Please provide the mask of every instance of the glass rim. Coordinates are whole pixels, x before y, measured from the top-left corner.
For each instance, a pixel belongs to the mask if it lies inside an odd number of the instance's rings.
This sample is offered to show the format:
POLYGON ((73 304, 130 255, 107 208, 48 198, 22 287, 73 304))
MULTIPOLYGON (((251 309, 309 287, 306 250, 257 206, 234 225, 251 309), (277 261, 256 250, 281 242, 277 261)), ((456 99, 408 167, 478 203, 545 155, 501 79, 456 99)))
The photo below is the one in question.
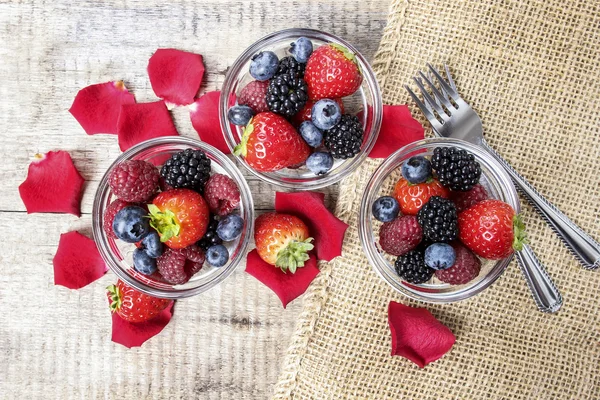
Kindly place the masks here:
POLYGON ((335 184, 356 170, 368 156, 374 146, 379 134, 383 113, 383 107, 381 91, 373 70, 367 60, 356 48, 346 41, 332 34, 315 29, 303 28, 291 28, 271 33, 258 40, 251 45, 236 59, 227 73, 221 90, 219 102, 219 116, 221 128, 225 138, 226 143, 237 162, 259 179, 271 184, 288 189, 303 190, 311 190, 320 189, 335 184), (356 57, 363 74, 363 78, 374 100, 372 105, 373 117, 371 124, 372 133, 365 143, 360 153, 353 158, 351 162, 338 172, 324 175, 318 179, 305 182, 300 180, 296 181, 292 178, 286 180, 265 174, 250 167, 242 157, 233 154, 234 148, 237 142, 228 122, 227 117, 228 101, 234 82, 240 74, 242 67, 250 57, 271 44, 284 39, 296 38, 302 36, 336 43, 348 48, 356 57))
POLYGON ((99 182, 94 199, 92 214, 92 228, 94 240, 105 263, 117 277, 136 289, 151 296, 170 299, 177 299, 189 297, 205 292, 220 283, 232 274, 246 255, 253 231, 254 225, 254 205, 252 195, 245 179, 235 164, 224 154, 213 146, 198 140, 181 136, 166 136, 148 140, 135 145, 118 156, 108 168, 99 182), (236 258, 232 259, 226 266, 220 268, 222 272, 215 275, 213 279, 202 285, 189 288, 167 290, 147 285, 129 274, 119 266, 120 262, 115 256, 108 243, 103 227, 103 216, 101 212, 104 202, 110 191, 108 183, 108 176, 115 166, 122 162, 133 158, 156 146, 170 144, 185 145, 203 150, 216 160, 226 171, 239 187, 241 203, 244 208, 244 216, 247 221, 247 227, 236 258))
POLYGON ((502 200, 511 205, 517 214, 520 212, 520 204, 514 184, 500 163, 481 147, 462 140, 450 138, 427 138, 404 146, 385 159, 377 168, 366 185, 361 201, 359 212, 359 238, 363 249, 369 261, 376 273, 396 291, 412 299, 430 303, 452 303, 470 298, 478 294, 493 284, 502 274, 508 266, 514 254, 497 261, 490 271, 480 280, 457 291, 448 293, 427 293, 411 289, 408 285, 404 284, 394 271, 390 272, 389 263, 382 255, 375 245, 375 235, 373 230, 371 206, 379 192, 380 187, 389 174, 388 169, 395 169, 401 165, 400 161, 413 152, 438 146, 451 145, 470 151, 489 173, 484 176, 494 178, 502 192, 497 196, 502 200))

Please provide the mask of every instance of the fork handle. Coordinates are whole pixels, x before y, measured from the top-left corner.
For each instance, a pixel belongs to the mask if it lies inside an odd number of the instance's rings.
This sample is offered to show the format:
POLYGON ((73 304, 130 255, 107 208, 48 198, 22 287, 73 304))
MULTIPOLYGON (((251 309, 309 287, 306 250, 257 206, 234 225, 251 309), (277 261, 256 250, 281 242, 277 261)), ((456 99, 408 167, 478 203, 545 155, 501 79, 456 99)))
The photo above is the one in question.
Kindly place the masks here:
POLYGON ((483 140, 482 145, 493 157, 503 165, 513 180, 519 190, 541 215, 567 247, 583 266, 585 269, 594 270, 600 268, 600 244, 591 237, 565 215, 555 206, 546 199, 528 182, 506 161, 493 149, 483 140))
POLYGON ((546 271, 544 267, 538 259, 532 249, 528 245, 524 245, 522 250, 516 253, 517 261, 536 304, 540 311, 547 313, 553 313, 558 311, 561 307, 563 303, 562 297, 558 290, 546 271))

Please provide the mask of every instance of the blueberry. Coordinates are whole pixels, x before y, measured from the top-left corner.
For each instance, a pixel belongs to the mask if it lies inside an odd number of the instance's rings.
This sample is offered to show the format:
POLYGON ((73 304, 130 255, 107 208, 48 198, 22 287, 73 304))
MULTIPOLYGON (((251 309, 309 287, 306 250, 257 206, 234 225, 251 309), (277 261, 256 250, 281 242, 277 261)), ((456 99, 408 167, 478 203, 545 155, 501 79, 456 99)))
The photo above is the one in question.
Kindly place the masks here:
POLYGON ((237 105, 232 107, 228 110, 228 120, 235 125, 246 126, 254 114, 253 110, 249 107, 244 105, 240 106, 241 105, 237 105))
POLYGON ((373 217, 382 222, 389 222, 393 220, 398 216, 400 208, 398 202, 395 198, 388 196, 384 196, 379 198, 373 203, 372 208, 373 217))
POLYGON ((146 210, 137 206, 127 206, 119 211, 116 215, 113 221, 113 230, 117 237, 122 240, 129 243, 136 243, 143 239, 150 231, 149 219, 146 210))
POLYGON ((323 139, 323 135, 322 131, 317 128, 311 121, 306 121, 301 124, 299 128, 299 132, 307 144, 312 147, 317 147, 321 145, 323 139))
POLYGON ((300 63, 306 63, 313 51, 313 44, 308 38, 304 37, 299 37, 295 42, 291 43, 291 47, 289 51, 296 60, 300 63))
POLYGON ((230 214, 219 221, 216 232, 219 237, 224 241, 231 241, 237 239, 241 235, 244 224, 243 219, 238 215, 234 214, 230 214))
POLYGON ((442 270, 450 268, 455 262, 456 258, 456 254, 454 249, 451 245, 444 243, 434 243, 426 248, 424 257, 426 265, 433 269, 438 270, 442 270))
POLYGON ((206 254, 206 262, 210 265, 214 267, 221 267, 225 265, 229 259, 229 255, 228 251, 226 247, 222 245, 213 245, 207 249, 206 254))
POLYGON ((338 103, 329 99, 323 99, 316 102, 312 107, 311 114, 312 121, 316 127, 322 130, 327 130, 333 128, 341 119, 342 115, 340 107, 338 103))
POLYGON ((158 233, 152 230, 148 235, 143 238, 142 243, 142 248, 147 255, 152 258, 156 258, 163 254, 163 245, 160 240, 158 233))
POLYGON ((150 275, 157 271, 157 263, 156 259, 151 257, 142 249, 136 248, 133 254, 133 259, 134 269, 139 272, 145 275, 150 275))
POLYGON ((322 175, 326 173, 331 170, 334 161, 332 155, 326 152, 315 152, 310 155, 306 161, 306 165, 308 169, 312 172, 317 175, 322 175))
POLYGON ((414 156, 409 159, 403 163, 402 168, 402 174, 405 179, 410 183, 415 184, 421 183, 426 181, 432 177, 432 171, 431 162, 423 156, 414 156))
POLYGON ((266 81, 274 76, 278 68, 279 60, 276 54, 271 51, 263 51, 253 56, 251 60, 250 69, 250 75, 257 80, 262 81, 266 81))

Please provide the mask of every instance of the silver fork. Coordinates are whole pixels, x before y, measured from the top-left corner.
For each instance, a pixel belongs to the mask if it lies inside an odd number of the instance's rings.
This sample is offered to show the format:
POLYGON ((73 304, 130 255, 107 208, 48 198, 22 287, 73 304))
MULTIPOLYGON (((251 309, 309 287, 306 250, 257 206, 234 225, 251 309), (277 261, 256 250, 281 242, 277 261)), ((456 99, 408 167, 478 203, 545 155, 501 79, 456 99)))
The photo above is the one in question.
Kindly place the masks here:
MULTIPOLYGON (((405 84, 405 88, 422 111, 432 126, 434 133, 440 136, 458 138, 481 146, 503 165, 517 186, 526 197, 544 217, 582 263, 588 268, 597 268, 600 264, 600 246, 565 216, 558 209, 545 199, 497 153, 487 145, 483 137, 481 120, 474 110, 459 96, 447 66, 445 66, 448 83, 443 79, 435 68, 428 64, 429 69, 439 84, 440 90, 434 85, 432 75, 427 76, 419 70, 420 78, 413 78, 424 98, 424 102, 405 84), (423 81, 427 84, 433 96, 424 86, 423 81), (568 235, 576 231, 577 235, 568 235), (565 231, 567 235, 562 237, 565 231)), ((538 308, 544 312, 557 312, 562 305, 562 297, 542 264, 528 245, 524 245, 523 250, 516 253, 518 263, 538 308)))

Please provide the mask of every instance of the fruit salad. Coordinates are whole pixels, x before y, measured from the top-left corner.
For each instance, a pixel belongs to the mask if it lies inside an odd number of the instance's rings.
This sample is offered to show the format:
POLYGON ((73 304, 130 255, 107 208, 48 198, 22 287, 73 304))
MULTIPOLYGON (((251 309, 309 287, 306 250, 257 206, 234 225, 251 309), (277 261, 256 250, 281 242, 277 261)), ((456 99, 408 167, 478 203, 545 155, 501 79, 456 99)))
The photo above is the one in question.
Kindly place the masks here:
POLYGON ((416 155, 405 161, 401 167, 401 177, 394 185, 393 192, 374 201, 371 207, 373 217, 382 223, 379 230, 379 246, 382 251, 396 258, 394 264, 396 272, 403 281, 412 284, 434 283, 441 282, 452 285, 463 285, 477 278, 481 270, 482 261, 503 259, 520 250, 525 240, 524 226, 512 207, 502 201, 490 198, 485 188, 480 182, 482 171, 474 156, 465 150, 454 147, 435 147, 431 157, 416 155))
POLYGON ((229 251, 225 245, 239 238, 243 233, 244 221, 237 212, 240 202, 240 192, 235 182, 228 176, 212 172, 211 161, 202 150, 189 148, 172 155, 160 168, 144 160, 126 160, 115 166, 109 175, 108 180, 111 191, 115 198, 106 209, 103 216, 103 229, 107 237, 131 244, 133 251, 133 270, 154 280, 178 286, 187 282, 206 265, 218 268, 226 265, 229 260, 229 251))
POLYGON ((301 37, 289 45, 286 56, 279 58, 273 51, 263 50, 254 55, 250 61, 249 74, 254 79, 245 85, 237 95, 237 104, 228 109, 227 116, 230 123, 244 128, 241 139, 234 150, 235 154, 244 158, 248 165, 259 172, 273 172, 288 168, 305 168, 315 175, 326 175, 333 169, 335 160, 345 160, 355 157, 361 150, 364 135, 363 126, 357 115, 346 113, 343 99, 356 93, 364 80, 354 54, 344 47, 334 43, 327 43, 317 47, 307 37, 301 37))

